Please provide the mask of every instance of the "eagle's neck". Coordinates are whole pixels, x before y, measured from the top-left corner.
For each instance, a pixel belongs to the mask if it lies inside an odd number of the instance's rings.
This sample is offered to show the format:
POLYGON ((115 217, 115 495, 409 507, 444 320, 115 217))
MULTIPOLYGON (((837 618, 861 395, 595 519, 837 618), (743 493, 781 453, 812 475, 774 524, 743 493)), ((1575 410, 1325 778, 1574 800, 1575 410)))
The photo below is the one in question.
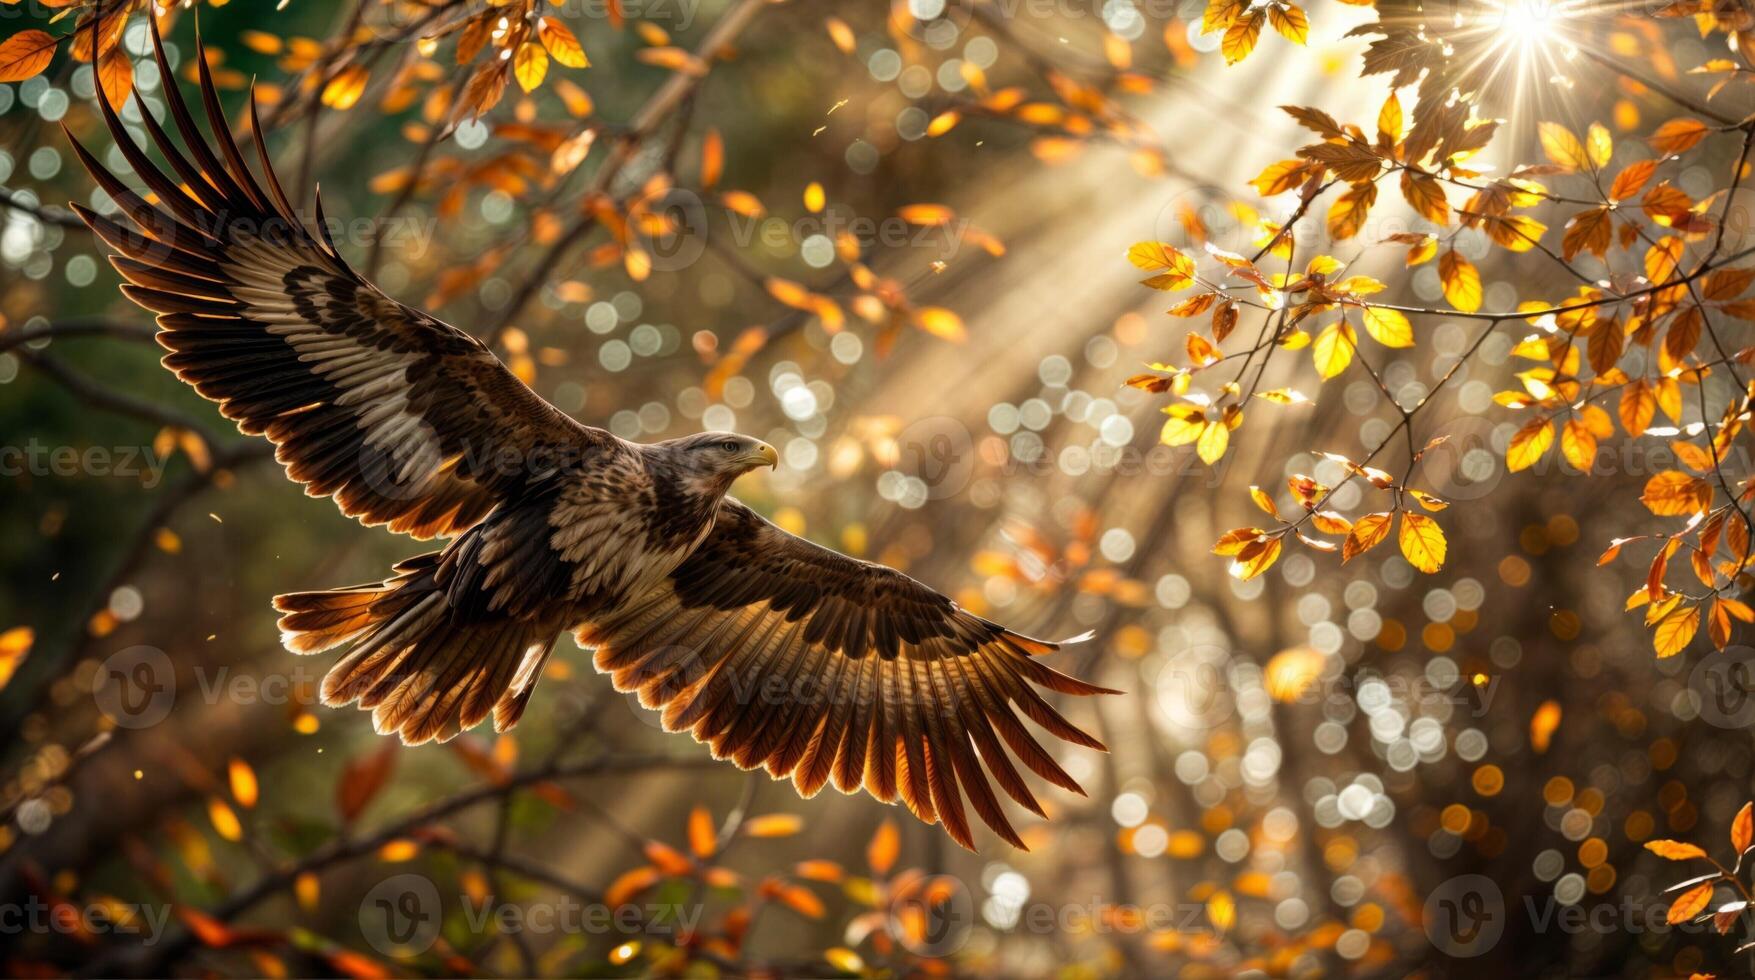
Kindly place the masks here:
POLYGON ((680 464, 666 453, 648 451, 646 455, 648 472, 652 482, 654 501, 650 531, 667 545, 694 546, 711 527, 721 502, 734 479, 733 475, 705 472, 680 464))

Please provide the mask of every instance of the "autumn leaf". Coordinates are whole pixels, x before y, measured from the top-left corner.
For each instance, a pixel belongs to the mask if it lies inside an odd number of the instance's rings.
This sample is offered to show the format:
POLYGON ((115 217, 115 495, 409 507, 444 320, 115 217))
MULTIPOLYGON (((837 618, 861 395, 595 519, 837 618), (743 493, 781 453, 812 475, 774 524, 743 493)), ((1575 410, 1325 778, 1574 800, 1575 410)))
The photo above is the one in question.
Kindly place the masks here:
POLYGON ((1676 861, 1708 857, 1706 852, 1695 844, 1665 839, 1647 841, 1643 846, 1646 850, 1662 858, 1676 861))
POLYGON ((1308 18, 1302 9, 1289 3, 1275 2, 1267 8, 1268 18, 1275 30, 1288 40, 1299 45, 1307 45, 1309 30, 1308 18))
POLYGON ((875 874, 886 875, 894 865, 899 853, 900 842, 899 833, 894 822, 886 818, 879 826, 867 848, 867 864, 875 874))
POLYGON ((1446 540, 1441 528, 1434 519, 1426 515, 1409 511, 1403 513, 1398 540, 1403 555, 1415 568, 1427 573, 1435 573, 1442 568, 1446 558, 1446 540))
POLYGON ((1160 273, 1146 282, 1154 288, 1172 290, 1183 288, 1193 283, 1196 269, 1193 260, 1173 246, 1162 242, 1145 241, 1137 243, 1130 247, 1127 253, 1128 260, 1142 270, 1160 273))
POLYGON ((1558 701, 1550 699, 1543 702, 1532 716, 1530 724, 1530 735, 1531 747, 1538 753, 1545 753, 1550 746, 1553 735, 1558 728, 1562 719, 1563 709, 1558 701))
POLYGON ((1221 49, 1227 64, 1234 64, 1246 58, 1254 48, 1259 38, 1263 20, 1261 12, 1257 10, 1240 17, 1228 27, 1221 41, 1221 49))
POLYGON ((60 39, 41 30, 29 29, 13 35, 0 44, 0 83, 24 81, 41 73, 50 63, 60 39))
POLYGON ((1330 325, 1319 334, 1312 346, 1313 361, 1321 377, 1326 380, 1342 373, 1352 361, 1356 343, 1356 335, 1352 327, 1346 320, 1342 319, 1330 325))
POLYGON ((1483 287, 1479 272, 1468 259, 1453 249, 1447 251, 1440 257, 1439 272, 1446 299, 1458 310, 1464 312, 1475 312, 1480 309, 1483 299, 1483 287))
POLYGON ((1230 427, 1222 421, 1214 421, 1207 424, 1201 433, 1196 444, 1197 454, 1204 463, 1212 465, 1218 462, 1223 456, 1228 446, 1230 427))
POLYGON ((1733 820, 1730 836, 1733 850, 1740 854, 1755 844, 1755 803, 1747 802, 1740 809, 1733 820))
POLYGON ((1506 456, 1508 472, 1517 472, 1532 466, 1542 458, 1553 444, 1554 436, 1552 425, 1548 419, 1538 418, 1526 424, 1513 435, 1506 456))
POLYGON ((1708 881, 1695 886, 1685 892, 1673 901, 1666 915, 1666 922, 1671 925, 1681 924, 1701 913, 1709 903, 1714 891, 1714 882, 1708 881))
POLYGON ((1647 481, 1640 499, 1655 516, 1685 516, 1709 508, 1713 495, 1712 488, 1705 480, 1677 470, 1666 470, 1655 475, 1647 481))
POLYGON ((1675 610, 1661 620, 1654 629, 1653 644, 1659 658, 1673 656, 1683 651, 1692 640, 1699 626, 1700 610, 1698 606, 1685 606, 1675 610))
POLYGON ((941 307, 925 307, 915 312, 914 322, 924 331, 942 339, 961 344, 967 339, 967 332, 962 320, 955 312, 941 307))
POLYGON ((545 16, 538 21, 537 35, 542 45, 554 60, 565 67, 574 68, 589 68, 589 61, 581 44, 570 28, 555 17, 545 16))
POLYGON ((1591 169, 1591 161, 1583 143, 1570 129, 1559 123, 1544 121, 1538 124, 1539 139, 1544 152, 1550 161, 1557 166, 1576 171, 1585 171, 1591 169))
POLYGON ((687 834, 690 848, 697 857, 703 860, 710 859, 717 850, 717 834, 710 813, 706 807, 698 805, 691 809, 688 821, 687 834))
POLYGON ((1351 530, 1342 547, 1342 558, 1344 563, 1376 546, 1388 537, 1394 516, 1393 512, 1383 512, 1366 515, 1353 522, 1351 530))
POLYGON ((332 76, 322 89, 321 103, 339 111, 344 111, 355 105, 363 94, 369 80, 369 71, 365 66, 351 63, 332 76))
POLYGON ((1378 342, 1389 348, 1405 348, 1414 346, 1414 342, 1411 323, 1407 317, 1399 311, 1383 307, 1367 307, 1363 314, 1363 322, 1368 333, 1378 342))
POLYGON ((1710 129, 1700 120, 1687 117, 1679 117, 1663 124, 1648 140, 1655 151, 1664 156, 1681 154, 1694 147, 1710 133, 1710 129))
POLYGON ((29 652, 34 642, 35 634, 33 627, 19 626, 0 632, 0 690, 4 690, 29 652))
POLYGON ((526 41, 518 47, 513 60, 514 77, 525 92, 530 92, 539 87, 548 70, 549 57, 542 46, 534 42, 526 41))

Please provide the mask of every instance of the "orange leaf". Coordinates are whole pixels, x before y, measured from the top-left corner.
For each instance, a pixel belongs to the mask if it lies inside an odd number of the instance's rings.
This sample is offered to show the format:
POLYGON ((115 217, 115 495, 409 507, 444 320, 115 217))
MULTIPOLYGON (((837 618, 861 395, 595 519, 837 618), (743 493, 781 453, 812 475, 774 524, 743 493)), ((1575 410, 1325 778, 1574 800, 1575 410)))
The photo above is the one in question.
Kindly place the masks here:
POLYGON ((0 44, 0 82, 14 82, 26 80, 41 73, 51 62, 59 39, 41 30, 30 29, 13 35, 0 44))
POLYGON ((872 871, 879 875, 886 875, 893 866, 899 854, 900 842, 899 833, 894 822, 886 818, 875 833, 867 848, 867 862, 872 871))
POLYGON ((711 858, 717 849, 717 836, 709 810, 703 806, 696 806, 691 811, 688 823, 688 838, 690 847, 696 856, 704 860, 711 858))

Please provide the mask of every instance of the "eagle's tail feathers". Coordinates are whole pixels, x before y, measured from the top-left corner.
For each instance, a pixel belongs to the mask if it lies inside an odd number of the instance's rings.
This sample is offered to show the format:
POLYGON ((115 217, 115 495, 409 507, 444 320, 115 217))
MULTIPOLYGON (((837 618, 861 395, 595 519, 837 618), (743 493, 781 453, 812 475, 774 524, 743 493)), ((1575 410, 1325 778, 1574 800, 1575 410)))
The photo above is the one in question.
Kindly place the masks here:
POLYGON ((403 573, 383 584, 277 596, 284 645, 294 652, 313 653, 351 642, 353 646, 329 671, 321 684, 322 703, 333 707, 353 703, 373 713, 374 727, 381 733, 397 732, 406 744, 446 740, 494 715, 496 731, 507 731, 520 717, 555 641, 555 632, 529 619, 498 616, 481 621, 459 621, 430 573, 430 563, 411 561, 397 567, 403 573))

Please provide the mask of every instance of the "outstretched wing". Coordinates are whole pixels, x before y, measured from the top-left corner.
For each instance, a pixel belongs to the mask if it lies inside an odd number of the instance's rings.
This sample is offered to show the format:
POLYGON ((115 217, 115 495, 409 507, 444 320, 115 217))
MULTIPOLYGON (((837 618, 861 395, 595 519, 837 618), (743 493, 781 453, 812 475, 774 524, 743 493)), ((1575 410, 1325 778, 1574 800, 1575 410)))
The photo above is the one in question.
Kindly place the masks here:
POLYGON ((454 327, 390 299, 350 268, 333 244, 318 201, 316 218, 322 240, 313 239, 290 205, 271 169, 252 94, 249 118, 267 189, 253 177, 226 125, 199 40, 196 53, 204 108, 219 154, 202 138, 175 85, 154 23, 153 42, 171 116, 188 151, 186 156, 147 112, 141 122, 178 180, 157 169, 130 136, 101 92, 97 100, 112 135, 131 168, 153 193, 150 201, 128 188, 73 139, 82 162, 132 225, 72 206, 95 232, 121 253, 110 260, 128 281, 121 289, 135 303, 158 314, 159 342, 171 352, 162 361, 249 434, 263 434, 277 445, 277 458, 312 496, 332 496, 345 514, 422 538, 459 531, 475 523, 502 498, 568 459, 612 439, 607 433, 580 425, 533 393, 481 343, 454 327))
POLYGON ((748 769, 762 764, 776 779, 790 776, 801 795, 812 796, 830 779, 845 793, 863 788, 882 801, 901 798, 920 819, 940 822, 962 846, 973 847, 959 786, 983 821, 1014 846, 1024 847, 996 799, 980 764, 1010 797, 1039 816, 1044 813, 1001 743, 1030 769, 1059 786, 1082 793, 1078 785, 1031 736, 1012 709, 1064 740, 1102 750, 1102 744, 1065 720, 1031 685, 1075 695, 1115 693, 1057 672, 1032 659, 1059 646, 1024 637, 961 609, 947 597, 888 567, 853 559, 786 533, 734 499, 726 498, 709 538, 655 590, 579 631, 579 641, 596 648, 595 661, 621 691, 637 690, 646 707, 663 707, 662 722, 669 731, 689 730, 716 754, 748 769))

